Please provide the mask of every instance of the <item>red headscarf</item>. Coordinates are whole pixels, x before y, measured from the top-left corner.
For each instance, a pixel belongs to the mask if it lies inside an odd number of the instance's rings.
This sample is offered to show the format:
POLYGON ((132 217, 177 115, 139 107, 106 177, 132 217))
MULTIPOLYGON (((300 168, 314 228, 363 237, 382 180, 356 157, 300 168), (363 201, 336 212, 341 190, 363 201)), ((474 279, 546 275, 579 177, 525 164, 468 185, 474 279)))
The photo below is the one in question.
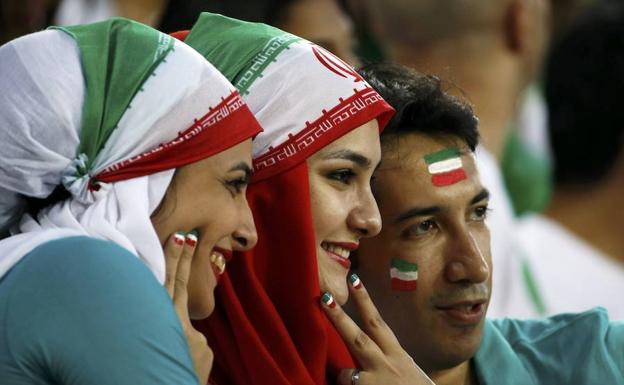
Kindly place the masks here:
POLYGON ((304 40, 263 24, 248 23, 204 12, 191 31, 175 34, 201 53, 235 85, 265 130, 254 140, 254 182, 248 189, 248 200, 254 216, 259 242, 252 251, 237 254, 231 261, 216 292, 216 310, 210 318, 195 324, 207 337, 215 355, 215 363, 211 377, 215 384, 321 385, 334 382, 338 369, 356 367, 347 348, 319 306, 320 290, 306 159, 329 143, 370 120, 377 119, 382 129, 394 111, 353 69, 327 51, 304 40))

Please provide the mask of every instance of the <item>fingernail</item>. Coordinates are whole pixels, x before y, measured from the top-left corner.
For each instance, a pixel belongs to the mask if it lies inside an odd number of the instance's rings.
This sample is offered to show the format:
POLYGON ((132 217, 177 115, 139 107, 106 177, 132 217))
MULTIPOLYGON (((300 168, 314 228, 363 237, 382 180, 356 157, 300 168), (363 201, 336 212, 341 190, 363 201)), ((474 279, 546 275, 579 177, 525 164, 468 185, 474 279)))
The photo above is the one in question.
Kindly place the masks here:
POLYGON ((330 293, 326 292, 322 295, 321 300, 324 304, 330 308, 335 308, 336 306, 336 302, 335 302, 333 297, 330 293))
POLYGON ((358 289, 362 287, 362 283, 358 275, 354 273, 350 275, 350 282, 352 286, 356 289, 358 289))
POLYGON ((179 246, 181 246, 184 244, 185 238, 185 233, 181 231, 177 231, 174 235, 174 243, 179 246))
POLYGON ((193 247, 197 244, 199 232, 195 229, 192 229, 186 236, 186 242, 189 246, 193 247))

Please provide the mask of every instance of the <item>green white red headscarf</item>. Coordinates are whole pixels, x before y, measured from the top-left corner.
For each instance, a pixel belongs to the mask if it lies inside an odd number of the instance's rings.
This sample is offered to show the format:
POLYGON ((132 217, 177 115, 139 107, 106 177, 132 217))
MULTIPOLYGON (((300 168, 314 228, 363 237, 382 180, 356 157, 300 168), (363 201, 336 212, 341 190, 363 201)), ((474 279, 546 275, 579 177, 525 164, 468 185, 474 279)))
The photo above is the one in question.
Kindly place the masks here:
MULTIPOLYGON (((267 25, 246 22, 203 12, 184 41, 208 59, 235 85, 265 130, 254 139, 253 154, 256 175, 248 190, 248 198, 258 233, 258 243, 254 249, 233 259, 216 293, 217 305, 211 318, 196 325, 206 333, 215 355, 212 377, 215 384, 320 385, 333 380, 337 369, 355 367, 346 347, 318 306, 320 293, 306 160, 317 151, 354 129, 376 118, 382 129, 392 114, 392 108, 349 66, 326 50, 303 39, 267 25)), ((185 33, 178 33, 178 37, 185 38, 185 33)))
POLYGON ((14 235, 0 242, 0 277, 33 248, 49 240, 71 235, 84 235, 112 241, 138 255, 153 272, 159 281, 164 282, 164 254, 149 217, 162 199, 176 168, 211 156, 257 134, 261 129, 232 85, 209 63, 189 47, 147 26, 125 19, 114 19, 96 24, 53 29, 25 36, 0 47, 0 87, 3 91, 0 97, 0 197, 0 229, 10 229, 14 235), (71 197, 41 211, 36 219, 22 212, 22 196, 46 198, 60 183, 71 193, 71 197))

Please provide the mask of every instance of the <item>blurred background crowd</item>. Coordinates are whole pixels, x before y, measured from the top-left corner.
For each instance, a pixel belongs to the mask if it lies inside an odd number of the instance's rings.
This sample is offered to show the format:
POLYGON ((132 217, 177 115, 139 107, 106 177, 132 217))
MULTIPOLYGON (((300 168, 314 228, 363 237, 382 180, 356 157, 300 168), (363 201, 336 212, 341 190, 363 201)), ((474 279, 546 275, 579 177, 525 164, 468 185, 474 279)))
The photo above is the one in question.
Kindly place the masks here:
POLYGON ((472 103, 480 122, 482 145, 477 154, 484 184, 492 193, 490 222, 494 263, 496 270, 490 316, 530 317, 586 309, 596 305, 607 307, 613 319, 624 319, 624 305, 617 299, 624 290, 624 197, 624 109, 619 104, 624 91, 624 2, 620 0, 296 0, 285 1, 267 0, 2 0, 0 11, 0 44, 50 25, 68 25, 93 22, 115 16, 129 17, 167 32, 189 29, 203 10, 246 20, 265 22, 315 42, 354 66, 386 60, 397 62, 444 79, 449 91, 460 93, 472 103))

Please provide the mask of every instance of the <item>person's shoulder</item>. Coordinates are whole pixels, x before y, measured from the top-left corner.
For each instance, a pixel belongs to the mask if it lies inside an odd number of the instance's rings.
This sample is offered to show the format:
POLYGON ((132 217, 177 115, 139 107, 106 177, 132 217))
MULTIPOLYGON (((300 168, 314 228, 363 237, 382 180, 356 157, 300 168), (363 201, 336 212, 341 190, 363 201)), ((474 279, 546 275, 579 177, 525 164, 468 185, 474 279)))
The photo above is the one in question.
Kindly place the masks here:
MULTIPOLYGON (((59 239, 47 242, 35 248, 23 259, 26 270, 40 271, 45 268, 52 274, 59 274, 66 275, 68 280, 73 276, 88 275, 92 278, 100 276, 104 276, 117 272, 126 272, 132 275, 138 274, 139 277, 151 274, 147 268, 135 254, 113 242, 82 236, 78 236, 59 239)), ((129 274, 122 274, 119 279, 129 274)))
POLYGON ((557 338, 562 335, 573 335, 579 332, 583 332, 584 337, 590 334, 604 332, 610 325, 609 318, 607 312, 604 308, 598 307, 587 311, 578 313, 565 313, 545 318, 531 319, 525 320, 507 319, 488 320, 489 324, 500 332, 511 345, 520 343, 535 344, 548 339, 557 338))

